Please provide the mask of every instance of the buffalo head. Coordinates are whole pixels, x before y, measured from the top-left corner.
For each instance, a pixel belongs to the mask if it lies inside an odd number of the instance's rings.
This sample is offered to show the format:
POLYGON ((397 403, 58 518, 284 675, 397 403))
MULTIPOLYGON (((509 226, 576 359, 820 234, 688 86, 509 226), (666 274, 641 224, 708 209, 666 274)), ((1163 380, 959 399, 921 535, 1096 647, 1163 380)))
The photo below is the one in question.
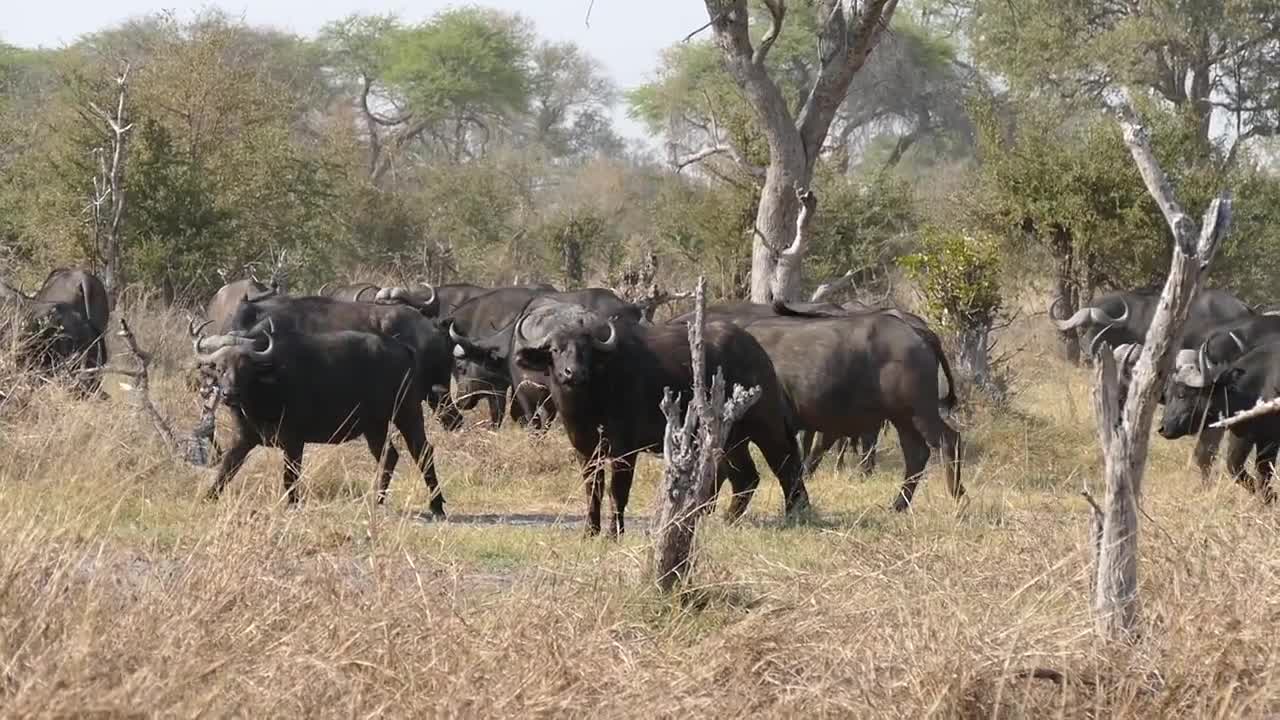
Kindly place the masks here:
POLYGON ((204 338, 198 337, 193 341, 197 364, 215 383, 224 403, 232 408, 243 404, 245 394, 254 383, 273 382, 271 372, 273 365, 274 340, 268 329, 256 328, 249 333, 242 335, 217 335, 204 338))
POLYGON ((411 287, 398 286, 394 287, 383 287, 377 291, 374 302, 407 305, 426 315, 434 317, 438 313, 439 307, 437 294, 433 286, 427 284, 411 287))
POLYGON ((1174 439, 1197 433, 1205 423, 1213 421, 1213 389, 1224 369, 1222 365, 1213 363, 1207 358, 1206 349, 1203 344, 1198 350, 1186 349, 1180 350, 1176 356, 1174 372, 1165 395, 1166 403, 1158 432, 1163 438, 1174 439))
POLYGON ((520 368, 533 372, 547 375, 555 385, 568 388, 581 386, 589 383, 596 357, 606 357, 617 348, 619 333, 614 319, 600 321, 593 313, 565 313, 558 316, 549 317, 543 322, 536 322, 534 316, 527 316, 518 322, 515 329, 516 347, 515 361, 520 368))
POLYGON ((1129 337, 1130 333, 1124 332, 1110 332, 1122 328, 1130 318, 1131 312, 1128 302, 1121 298, 1117 298, 1124 310, 1118 315, 1114 316, 1101 307, 1085 306, 1067 318, 1060 318, 1056 311, 1059 304, 1065 300, 1059 296, 1049 306, 1049 315, 1060 332, 1069 332, 1078 328, 1085 328, 1085 341, 1090 350, 1090 358, 1104 334, 1108 336, 1107 340, 1117 344, 1139 341, 1137 337, 1129 337))
POLYGON ((457 387, 456 405, 465 410, 471 410, 482 397, 500 393, 504 395, 510 383, 510 377, 506 356, 509 345, 510 329, 503 330, 489 337, 474 340, 462 334, 450 322, 449 335, 453 344, 453 374, 457 387))

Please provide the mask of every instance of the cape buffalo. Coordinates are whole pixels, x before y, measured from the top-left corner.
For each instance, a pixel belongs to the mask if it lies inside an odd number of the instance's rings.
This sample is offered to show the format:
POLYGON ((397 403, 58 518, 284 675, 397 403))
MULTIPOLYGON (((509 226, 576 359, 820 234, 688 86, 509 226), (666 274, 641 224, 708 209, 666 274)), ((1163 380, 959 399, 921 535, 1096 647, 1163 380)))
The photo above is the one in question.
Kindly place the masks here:
MULTIPOLYGON (((1163 437, 1172 439, 1192 434, 1200 427, 1280 395, 1280 344, 1273 335, 1271 342, 1254 347, 1226 365, 1213 365, 1206 362, 1203 351, 1182 349, 1175 361, 1175 373, 1158 432, 1163 437)), ((1228 463, 1235 480, 1270 502, 1275 499, 1270 480, 1280 444, 1280 415, 1267 414, 1231 426, 1231 434, 1242 441, 1243 451, 1231 453, 1228 463), (1249 447, 1256 447, 1257 478, 1250 478, 1243 468, 1249 447)))
POLYGON ((906 466, 903 486, 893 502, 894 510, 907 510, 933 448, 941 451, 950 494, 957 499, 965 493, 961 482, 961 442, 959 434, 941 417, 940 409, 955 405, 954 380, 947 360, 936 337, 890 313, 866 313, 840 318, 777 317, 760 319, 744 325, 744 329, 756 338, 771 358, 777 374, 796 411, 800 429, 823 433, 813 451, 820 456, 833 437, 862 435, 888 421, 898 432, 906 466), (938 373, 942 369, 949 391, 939 400, 938 373))
MULTIPOLYGON (((559 324, 541 324, 546 333, 533 337, 518 327, 516 331, 529 341, 515 353, 517 362, 525 369, 545 375, 569 439, 581 463, 588 491, 587 530, 591 535, 600 532, 605 460, 612 468, 610 487, 613 509, 610 535, 619 535, 625 531, 624 514, 630 490, 637 452, 661 452, 666 423, 659 406, 666 388, 688 397, 692 383, 690 350, 684 326, 650 326, 604 319, 581 308, 565 307, 559 324)), ((729 323, 709 322, 703 333, 709 384, 714 369, 723 368, 726 386, 760 387, 760 398, 733 428, 726 444, 721 476, 729 479, 734 495, 727 514, 731 518, 742 516, 760 479, 745 440, 758 446, 782 486, 786 512, 790 515, 809 504, 802 473, 793 414, 766 353, 751 336, 729 323)))
POLYGON ((348 330, 378 333, 398 340, 414 349, 423 395, 446 429, 453 430, 460 428, 464 420, 452 401, 449 391, 451 360, 448 339, 436 322, 403 305, 349 302, 318 296, 291 297, 277 296, 254 302, 245 302, 240 305, 232 321, 230 333, 244 333, 259 330, 268 319, 281 331, 300 333, 317 333, 348 330))
POLYGON ((472 409, 481 398, 485 399, 489 406, 491 424, 496 427, 500 425, 506 412, 506 395, 511 385, 510 373, 504 361, 496 355, 507 348, 512 327, 532 299, 549 291, 531 288, 511 287, 495 289, 463 303, 452 312, 448 319, 451 338, 469 338, 475 345, 464 345, 456 339, 453 351, 453 375, 457 386, 458 406, 465 410, 472 409))
POLYGON ((269 287, 253 279, 246 278, 226 284, 216 292, 205 308, 205 318, 208 324, 206 329, 215 334, 225 334, 232 329, 231 322, 242 301, 248 300, 254 302, 274 296, 278 293, 276 288, 269 287))
POLYGON ((296 485, 306 443, 339 444, 362 436, 381 469, 376 499, 383 504, 400 454, 386 442, 390 423, 398 429, 430 492, 430 509, 433 516, 444 517, 444 498, 438 487, 432 447, 426 437, 421 407, 423 398, 412 347, 381 334, 347 331, 308 334, 264 331, 260 334, 215 336, 194 341, 198 363, 213 367, 224 403, 234 410, 235 439, 223 457, 208 497, 216 499, 253 449, 261 445, 280 448, 285 453, 284 492, 290 505, 298 500, 296 485))
MULTIPOLYGON (((874 307, 854 300, 839 306, 831 303, 807 303, 775 301, 771 304, 741 302, 716 305, 706 308, 707 317, 726 320, 745 327, 761 319, 781 317, 805 318, 842 317, 876 314, 885 314, 913 326, 930 344, 941 358, 943 352, 940 341, 922 318, 911 313, 893 308, 874 307)), ((875 468, 878 439, 885 423, 881 422, 854 436, 830 438, 824 433, 803 432, 802 447, 806 454, 805 464, 807 473, 812 473, 820 463, 828 446, 836 448, 838 469, 849 444, 861 445, 860 468, 864 474, 870 474, 875 468)), ((693 316, 692 312, 672 319, 671 323, 687 323, 693 316)))
MULTIPOLYGON (((8 306, 13 329, 17 331, 21 358, 24 363, 44 373, 65 367, 73 371, 103 367, 109 359, 105 334, 109 320, 109 301, 103 284, 96 276, 80 270, 54 269, 33 297, 28 297, 7 285, 0 288, 0 298, 8 306)), ((82 394, 93 395, 101 393, 101 375, 77 373, 75 377, 82 394)))
MULTIPOLYGON (((1160 299, 1160 291, 1119 292, 1101 296, 1068 318, 1060 318, 1054 311, 1063 298, 1058 298, 1050 305, 1049 314, 1060 331, 1067 332, 1080 328, 1084 328, 1083 341, 1092 351, 1102 338, 1113 347, 1128 343, 1143 343, 1160 299)), ((1226 324, 1253 315, 1253 309, 1225 290, 1209 289, 1201 292, 1196 296, 1189 314, 1178 346, 1184 348, 1197 348, 1211 332, 1226 324)))

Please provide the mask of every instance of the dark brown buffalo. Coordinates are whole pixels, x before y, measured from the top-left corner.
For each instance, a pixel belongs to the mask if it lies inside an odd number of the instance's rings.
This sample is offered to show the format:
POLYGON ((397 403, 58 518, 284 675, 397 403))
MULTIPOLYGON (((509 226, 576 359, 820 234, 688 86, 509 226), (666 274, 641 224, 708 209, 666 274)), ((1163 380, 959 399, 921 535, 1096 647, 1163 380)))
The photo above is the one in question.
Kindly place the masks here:
MULTIPOLYGON (((1174 439, 1194 434, 1202 427, 1263 402, 1280 397, 1280 344, 1276 336, 1270 336, 1231 360, 1216 364, 1206 362, 1203 351, 1182 349, 1175 361, 1175 370, 1158 431, 1163 438, 1174 439)), ((1280 414, 1270 413, 1246 420, 1231 427, 1233 441, 1228 457, 1228 468, 1235 480, 1270 503, 1276 498, 1270 481, 1280 446, 1280 414), (1258 477, 1250 477, 1244 467, 1249 450, 1257 449, 1256 461, 1258 477)))
POLYGON ((452 312, 447 320, 451 337, 466 338, 485 350, 483 354, 454 340, 453 357, 453 374, 456 385, 458 405, 465 410, 472 409, 482 398, 488 403, 491 425, 499 426, 506 413, 506 397, 511 385, 510 372, 500 354, 508 347, 513 326, 532 299, 550 291, 533 288, 511 287, 495 289, 463 303, 452 312))
POLYGON ((623 322, 640 322, 641 308, 622 299, 609 289, 593 288, 583 290, 541 294, 530 299, 513 323, 500 331, 483 338, 473 339, 451 327, 450 336, 455 344, 455 373, 460 385, 484 383, 492 387, 501 387, 504 375, 512 391, 511 417, 518 422, 540 429, 545 427, 555 418, 555 407, 548 390, 546 377, 519 366, 515 361, 516 353, 526 344, 526 339, 514 331, 519 326, 540 337, 546 329, 541 324, 545 322, 555 323, 560 313, 578 309, 623 322))
POLYGON ((345 330, 377 333, 398 340, 414 349, 419 369, 419 381, 425 398, 446 429, 458 429, 465 421, 451 399, 449 391, 451 363, 449 340, 437 322, 404 305, 348 302, 320 296, 289 297, 275 296, 255 302, 245 302, 240 305, 232 321, 230 333, 260 332, 269 319, 279 331, 312 334, 345 330))
POLYGON ((277 290, 267 286, 253 279, 245 278, 227 284, 220 288, 206 305, 205 312, 206 330, 214 334, 225 334, 232 329, 232 319, 243 300, 257 301, 277 295, 277 290))
MULTIPOLYGON (((516 361, 527 370, 545 375, 569 439, 583 467, 588 494, 587 531, 592 534, 600 532, 605 460, 612 468, 610 487, 613 509, 610 535, 624 533, 624 516, 638 452, 661 452, 666 422, 659 406, 666 387, 688 398, 692 383, 690 352, 686 329, 681 326, 649 326, 609 320, 568 307, 560 324, 542 323, 547 334, 537 337, 516 329, 529 342, 516 352, 516 361)), ((752 337, 730 323, 710 322, 704 332, 708 381, 714 369, 723 368, 726 384, 761 388, 760 398, 731 430, 720 475, 729 479, 734 495, 727 514, 737 519, 745 510, 760 479, 746 441, 756 444, 780 481, 787 515, 808 505, 792 411, 767 355, 752 337)))
POLYGON ((18 333, 21 362, 43 374, 65 369, 71 372, 83 394, 96 395, 101 393, 101 378, 99 374, 78 372, 105 366, 109 356, 105 335, 109 321, 109 300, 103 283, 93 274, 79 270, 57 269, 49 274, 33 297, 28 297, 8 285, 0 286, 0 299, 7 306, 4 317, 18 333))
POLYGON ((958 499, 964 493, 960 475, 960 436, 940 415, 940 405, 947 409, 955 403, 954 380, 939 341, 894 314, 878 312, 838 318, 782 317, 758 319, 743 326, 758 341, 768 354, 796 412, 799 428, 823 434, 813 452, 820 455, 833 438, 858 436, 879 428, 886 421, 893 424, 899 435, 906 465, 904 482, 892 505, 896 511, 907 509, 933 449, 941 451, 950 494, 958 499), (938 372, 941 368, 948 384, 948 393, 939 401, 938 372))
POLYGON ((414 348, 382 334, 340 331, 314 334, 288 332, 215 336, 195 341, 198 364, 212 368, 224 403, 233 410, 235 438, 222 459, 208 497, 217 498, 253 449, 259 446, 279 447, 285 454, 284 493, 290 505, 298 500, 296 484, 306 443, 339 444, 363 436, 373 457, 382 465, 377 493, 378 503, 384 503, 399 454, 387 441, 388 426, 394 424, 418 466, 429 491, 431 514, 444 517, 444 499, 438 486, 432 448, 427 439, 422 411, 424 389, 419 385, 414 348))

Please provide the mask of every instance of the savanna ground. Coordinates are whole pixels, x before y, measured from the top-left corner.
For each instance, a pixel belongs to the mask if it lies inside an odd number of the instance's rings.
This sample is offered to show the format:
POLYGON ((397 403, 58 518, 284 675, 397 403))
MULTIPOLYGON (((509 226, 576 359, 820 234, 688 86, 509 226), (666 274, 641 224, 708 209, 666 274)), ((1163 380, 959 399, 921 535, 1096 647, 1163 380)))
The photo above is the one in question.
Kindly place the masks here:
MULTIPOLYGON (((993 411, 973 402, 965 416, 967 505, 955 505, 933 467, 911 513, 896 515, 887 510, 903 466, 892 434, 882 448, 880 469, 870 480, 825 464, 809 485, 817 516, 805 525, 785 526, 776 482, 767 472, 745 523, 727 528, 717 515, 701 527, 698 591, 682 601, 661 598, 648 582, 646 525, 661 467, 653 456, 641 461, 623 542, 582 538, 579 475, 561 431, 536 439, 518 429, 431 432, 452 520, 424 523, 425 490, 410 466, 398 471, 385 510, 367 502, 375 468, 362 443, 307 450, 301 509, 280 507, 280 453, 258 449, 221 503, 200 502, 212 473, 167 457, 150 426, 112 379, 110 403, 79 402, 53 387, 3 411, 0 448, 0 714, 11 717, 150 714, 170 716, 618 716, 1085 717, 1256 717, 1280 712, 1276 624, 1280 612, 1279 519, 1219 476, 1208 488, 1188 466, 1190 442, 1155 441, 1145 491, 1141 561, 1143 638, 1131 649, 1104 648, 1093 638, 1086 600, 1086 506, 1078 491, 1100 466, 1089 399, 1090 374, 1053 359, 1043 316, 1023 319, 1004 343, 1023 345, 1011 407, 993 411), (1063 682, 1026 677, 1035 668, 1060 672, 1063 682)), ((176 314, 130 310, 140 340, 158 355, 153 396, 181 431, 195 422, 195 403, 181 381, 185 320, 176 314)), ((114 364, 132 362, 116 347, 114 364)))

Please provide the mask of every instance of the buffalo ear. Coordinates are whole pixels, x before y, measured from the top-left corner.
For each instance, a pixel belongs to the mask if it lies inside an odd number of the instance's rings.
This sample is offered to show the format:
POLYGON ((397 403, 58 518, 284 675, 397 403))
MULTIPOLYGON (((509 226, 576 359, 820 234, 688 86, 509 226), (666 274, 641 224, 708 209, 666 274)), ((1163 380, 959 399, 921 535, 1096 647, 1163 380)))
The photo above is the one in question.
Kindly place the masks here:
POLYGON ((1227 388, 1232 388, 1244 376, 1244 370, 1239 367, 1230 367, 1218 375, 1214 382, 1214 384, 1227 388))
POLYGON ((516 365, 522 369, 534 372, 545 372, 549 371, 552 361, 549 350, 541 348, 522 348, 517 351, 516 358, 516 365))

